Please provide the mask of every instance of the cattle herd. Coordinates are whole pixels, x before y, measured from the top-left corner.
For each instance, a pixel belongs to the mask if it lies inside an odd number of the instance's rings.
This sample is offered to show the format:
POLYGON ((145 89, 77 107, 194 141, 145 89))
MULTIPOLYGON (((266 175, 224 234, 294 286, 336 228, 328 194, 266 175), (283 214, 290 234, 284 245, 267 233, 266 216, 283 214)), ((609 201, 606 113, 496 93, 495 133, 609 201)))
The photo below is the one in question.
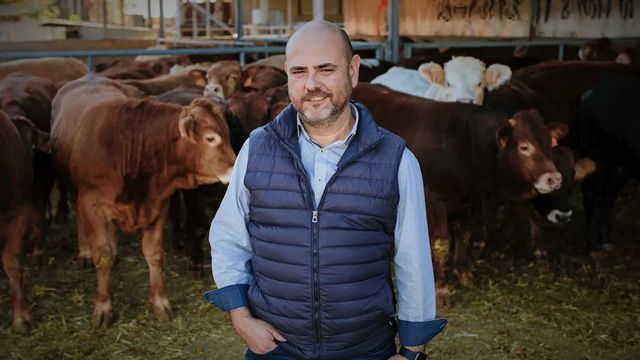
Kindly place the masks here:
MULTIPOLYGON (((289 104, 283 55, 267 58, 245 66, 229 59, 195 64, 186 56, 101 62, 88 74, 84 62, 71 58, 48 58, 0 63, 0 239, 3 247, 2 264, 10 283, 12 329, 20 334, 30 331, 32 320, 22 285, 21 255, 25 238, 30 238, 29 259, 42 267, 50 221, 69 222, 71 208, 77 227, 78 265, 95 267, 97 284, 92 321, 95 327, 109 327, 115 319, 108 279, 118 254, 117 230, 142 233, 142 249, 149 268, 149 302, 157 319, 171 319, 171 309, 163 282, 163 228, 171 221, 173 246, 187 248, 193 274, 201 277, 203 265, 203 243, 211 219, 206 210, 219 204, 239 150, 251 131, 276 117, 289 104), (58 196, 51 196, 55 186, 58 196)), ((406 60, 400 65, 366 59, 361 67, 360 82, 351 96, 369 108, 378 124, 402 137, 420 162, 425 185, 431 244, 438 303, 451 304, 447 266, 451 256, 456 280, 463 287, 473 286, 470 251, 483 249, 498 207, 513 202, 529 203, 532 256, 542 260, 548 254, 540 230, 541 222, 566 223, 573 214, 567 198, 576 190, 582 191, 586 219, 585 248, 595 256, 610 249, 611 211, 618 192, 630 177, 640 178, 640 67, 613 51, 605 62, 595 56, 596 50, 586 47, 579 52, 584 61, 547 61, 518 68, 508 60, 490 65, 472 56, 450 57, 441 62, 433 59, 406 60)))

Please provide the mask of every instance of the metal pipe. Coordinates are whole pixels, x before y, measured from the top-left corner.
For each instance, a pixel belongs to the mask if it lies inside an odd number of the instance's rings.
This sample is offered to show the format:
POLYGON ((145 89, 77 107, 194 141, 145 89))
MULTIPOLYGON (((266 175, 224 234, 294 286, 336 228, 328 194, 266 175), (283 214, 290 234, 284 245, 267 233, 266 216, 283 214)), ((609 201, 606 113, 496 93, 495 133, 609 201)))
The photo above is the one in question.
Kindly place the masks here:
POLYGON ((211 22, 209 19, 211 9, 209 0, 205 0, 205 8, 208 15, 209 16, 205 17, 205 34, 206 38, 210 38, 211 32, 211 25, 210 27, 211 22))
POLYGON ((106 39, 107 37, 107 24, 108 20, 107 9, 107 0, 103 0, 102 2, 103 20, 103 39, 106 39))
POLYGON ((235 36, 237 39, 241 39, 243 35, 243 11, 242 0, 235 0, 235 17, 234 21, 235 29, 235 36))
POLYGON ((388 47, 390 53, 387 56, 387 60, 394 63, 398 62, 399 58, 400 41, 399 40, 399 0, 390 0, 388 3, 388 47))
POLYGON ((324 0, 313 0, 313 19, 316 20, 324 20, 324 0))
POLYGON ((558 50, 558 58, 560 61, 564 60, 565 46, 564 44, 560 44, 558 50))
POLYGON ((197 14, 193 6, 193 4, 192 3, 190 8, 191 10, 192 30, 192 35, 191 37, 195 39, 198 35, 197 20, 197 14))
POLYGON ((151 49, 128 49, 106 50, 76 50, 54 51, 29 51, 7 52, 0 52, 0 59, 40 58, 45 57, 113 57, 126 56, 149 55, 218 55, 248 53, 259 53, 263 52, 274 53, 284 53, 286 46, 271 46, 267 48, 263 46, 248 46, 246 47, 220 47, 198 48, 151 49))
POLYGON ((158 36, 160 37, 164 37, 165 35, 164 13, 163 5, 163 1, 161 0, 159 2, 159 32, 158 36))
POLYGON ((149 28, 152 29, 153 27, 152 15, 151 10, 151 0, 147 0, 147 5, 148 23, 149 28))
POLYGON ((176 8, 175 25, 176 29, 175 34, 176 39, 180 39, 182 35, 182 0, 176 0, 176 8))

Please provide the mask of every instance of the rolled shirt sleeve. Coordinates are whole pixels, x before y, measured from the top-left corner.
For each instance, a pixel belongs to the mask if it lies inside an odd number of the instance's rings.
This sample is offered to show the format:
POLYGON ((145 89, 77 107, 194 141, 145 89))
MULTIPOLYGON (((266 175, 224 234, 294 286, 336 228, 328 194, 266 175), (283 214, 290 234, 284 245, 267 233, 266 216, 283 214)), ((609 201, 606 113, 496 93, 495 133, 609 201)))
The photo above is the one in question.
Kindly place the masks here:
POLYGON ((217 289, 205 292, 205 299, 212 304, 224 311, 229 311, 236 308, 248 306, 247 294, 248 284, 252 281, 251 262, 252 251, 250 243, 250 238, 247 228, 250 193, 243 183, 247 167, 249 142, 247 139, 237 157, 228 188, 210 227, 209 240, 211 248, 212 268, 212 273, 217 289))
POLYGON ((412 346, 424 344, 444 330, 447 320, 435 318, 436 312, 435 291, 433 269, 430 251, 423 180, 419 164, 411 150, 405 149, 400 164, 398 173, 399 193, 399 200, 395 233, 395 249, 394 264, 398 301, 398 326, 401 345, 412 346))

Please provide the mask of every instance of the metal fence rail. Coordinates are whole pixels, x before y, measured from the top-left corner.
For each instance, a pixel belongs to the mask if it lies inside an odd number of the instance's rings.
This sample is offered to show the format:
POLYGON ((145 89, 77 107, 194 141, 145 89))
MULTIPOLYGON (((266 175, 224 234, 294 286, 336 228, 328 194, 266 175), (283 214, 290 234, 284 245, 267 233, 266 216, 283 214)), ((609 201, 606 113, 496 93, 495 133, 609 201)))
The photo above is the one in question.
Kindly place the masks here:
MULTIPOLYGON (((89 70, 93 70, 93 59, 96 57, 113 57, 147 55, 221 55, 238 54, 241 64, 245 64, 246 54, 257 53, 271 54, 285 52, 285 46, 271 46, 267 44, 263 46, 255 46, 252 42, 246 46, 241 46, 223 47, 199 48, 150 49, 124 49, 102 50, 75 50, 53 51, 34 51, 0 52, 0 59, 19 59, 32 58, 55 57, 87 57, 87 66, 89 70)), ((377 43, 353 42, 354 50, 375 50, 377 59, 382 53, 383 43, 377 43)), ((206 42, 206 40, 201 40, 200 43, 206 42)))

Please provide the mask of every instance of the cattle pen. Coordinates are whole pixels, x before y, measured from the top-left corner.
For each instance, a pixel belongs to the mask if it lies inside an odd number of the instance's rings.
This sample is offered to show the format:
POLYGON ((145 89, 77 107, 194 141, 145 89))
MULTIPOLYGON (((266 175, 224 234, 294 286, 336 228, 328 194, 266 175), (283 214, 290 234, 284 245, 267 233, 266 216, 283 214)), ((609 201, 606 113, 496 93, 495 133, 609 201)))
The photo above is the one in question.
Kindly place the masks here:
MULTIPOLYGON (((640 111, 640 100, 619 98, 627 113, 605 103, 601 119, 611 127, 595 136, 584 103, 604 78, 634 79, 640 95, 640 0, 611 1, 531 0, 0 0, 0 121, 6 120, 31 156, 19 170, 33 173, 18 184, 6 180, 17 174, 8 165, 20 152, 5 146, 7 132, 0 122, 0 252, 14 244, 7 234, 18 226, 13 195, 29 194, 29 226, 21 238, 19 261, 3 253, 0 280, 0 359, 244 359, 247 346, 230 321, 230 315, 209 303, 204 294, 214 288, 209 228, 227 188, 221 181, 230 173, 236 155, 253 130, 271 123, 290 103, 284 53, 290 36, 309 20, 328 20, 349 34, 354 52, 362 57, 359 76, 360 85, 352 89, 352 99, 369 109, 378 125, 403 138, 423 169, 431 259, 442 259, 445 281, 440 281, 434 260, 436 317, 449 320, 445 330, 425 345, 430 359, 519 360, 545 359, 574 360, 640 360, 640 139, 640 118, 626 115, 640 111), (107 291, 113 299, 113 321, 95 322, 102 258, 82 252, 78 188, 123 187, 112 203, 159 201, 108 221, 117 238, 107 291), (127 147, 137 140, 147 145, 165 135, 173 141, 221 141, 224 132, 228 173, 200 181, 189 167, 189 184, 165 192, 168 168, 148 173, 129 167, 130 182, 90 183, 117 173, 119 165, 134 166, 150 159, 166 165, 178 146, 163 138, 160 147, 127 147), (121 224, 157 213, 162 222, 160 275, 171 310, 159 316, 151 295, 154 269, 145 253, 144 229, 121 224), (505 180, 514 168, 537 165, 518 161, 491 163, 527 152, 549 160, 564 185, 548 193, 536 190, 543 176, 528 180, 526 189, 513 195, 505 180), (83 124, 67 130, 66 135, 89 134, 72 162, 64 165, 54 123, 63 113, 83 124), (531 136, 548 147, 513 141, 517 114, 534 111, 543 131, 531 136), (449 141, 456 136, 447 126, 467 132, 471 121, 491 117, 500 129, 463 133, 461 145, 449 141), (21 284, 31 320, 25 327, 16 326, 16 277, 21 284), (441 214, 430 211, 445 203, 447 240, 433 235, 441 214), (585 145, 590 139, 598 151, 603 143, 614 148, 608 158, 585 145), (479 179, 482 184, 466 194, 454 187, 479 179), (475 95, 458 95, 454 87, 470 84, 475 95), (115 101, 124 106, 114 109, 103 104, 116 88, 115 101), (457 255, 467 258, 469 269, 461 276, 457 255), (62 92, 86 81, 91 91, 62 92), (474 152, 486 141, 491 157, 474 152), (148 178, 164 176, 156 192, 148 178), (457 166, 454 155, 476 172, 457 166), (210 115, 206 123, 192 113, 210 115), (52 59, 64 65, 42 66, 52 59), (407 77, 391 77, 400 68, 407 77), (408 123, 434 125, 401 128, 408 123), (70 173, 83 165, 81 177, 70 173), (116 149, 114 143, 124 138, 125 145, 116 149), (103 131, 117 125, 121 133, 103 131), (20 67, 31 60, 37 68, 20 67), (155 131, 141 132, 142 123, 155 131), (441 299, 444 282, 447 302, 441 299), (485 190, 498 183, 496 192, 485 190)), ((389 294, 398 317, 398 290, 389 294)))

